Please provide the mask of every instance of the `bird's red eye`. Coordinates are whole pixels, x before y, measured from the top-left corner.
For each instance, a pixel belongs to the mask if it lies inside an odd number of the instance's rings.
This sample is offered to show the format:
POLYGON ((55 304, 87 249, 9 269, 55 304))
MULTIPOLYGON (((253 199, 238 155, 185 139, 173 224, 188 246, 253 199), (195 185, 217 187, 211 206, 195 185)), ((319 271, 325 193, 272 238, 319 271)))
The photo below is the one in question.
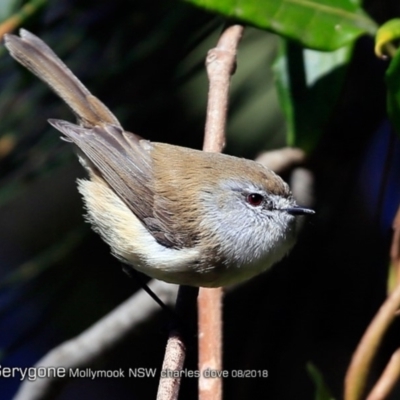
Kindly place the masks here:
POLYGON ((252 206, 259 206, 262 202, 264 199, 264 198, 261 194, 255 193, 250 193, 252 194, 248 194, 246 198, 247 202, 252 206))

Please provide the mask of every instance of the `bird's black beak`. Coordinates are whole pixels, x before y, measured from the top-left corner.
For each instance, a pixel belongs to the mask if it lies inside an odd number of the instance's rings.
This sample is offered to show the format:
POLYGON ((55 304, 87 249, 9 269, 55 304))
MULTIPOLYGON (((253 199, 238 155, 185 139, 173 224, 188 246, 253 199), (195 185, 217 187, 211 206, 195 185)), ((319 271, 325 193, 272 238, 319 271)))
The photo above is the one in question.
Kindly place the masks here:
POLYGON ((297 206, 283 209, 284 212, 285 211, 290 214, 295 216, 300 215, 310 215, 315 214, 315 211, 310 209, 297 206))

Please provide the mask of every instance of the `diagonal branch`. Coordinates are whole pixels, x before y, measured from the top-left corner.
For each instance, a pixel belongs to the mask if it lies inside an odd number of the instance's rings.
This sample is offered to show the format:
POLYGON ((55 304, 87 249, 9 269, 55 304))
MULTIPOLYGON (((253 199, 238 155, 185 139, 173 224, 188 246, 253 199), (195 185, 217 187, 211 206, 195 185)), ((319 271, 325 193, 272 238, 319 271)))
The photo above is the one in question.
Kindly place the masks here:
MULTIPOLYGON (((102 359, 106 353, 111 351, 143 322, 149 320, 150 316, 161 310, 158 304, 152 300, 144 290, 140 290, 123 303, 78 336, 61 344, 53 349, 34 365, 37 367, 62 367, 66 370, 91 366, 102 359)), ((66 379, 61 380, 53 377, 47 377, 34 380, 24 380, 13 400, 39 400, 52 399, 57 392, 67 383, 66 379)), ((177 286, 153 279, 148 285, 159 297, 166 304, 172 304, 176 296, 177 286)))
POLYGON ((368 396, 366 400, 378 400, 387 399, 396 384, 399 380, 400 376, 400 349, 397 349, 393 354, 390 360, 381 376, 368 396))
POLYGON ((371 365, 380 345, 384 335, 390 325, 396 317, 396 312, 400 305, 400 286, 399 284, 383 304, 365 332, 352 358, 351 363, 347 372, 345 380, 345 389, 344 400, 358 400, 362 399, 371 365))

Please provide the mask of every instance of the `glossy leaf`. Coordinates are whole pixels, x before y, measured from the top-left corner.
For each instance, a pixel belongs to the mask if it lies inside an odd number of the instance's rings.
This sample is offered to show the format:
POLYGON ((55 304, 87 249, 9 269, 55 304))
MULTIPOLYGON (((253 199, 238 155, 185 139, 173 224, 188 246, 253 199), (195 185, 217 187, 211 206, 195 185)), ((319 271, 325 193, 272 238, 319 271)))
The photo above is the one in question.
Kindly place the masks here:
POLYGON ((392 42, 400 39, 400 19, 393 19, 388 21, 379 28, 376 35, 375 42, 375 53, 378 57, 382 58, 386 58, 386 53, 391 52, 390 46, 392 46, 392 42))
POLYGON ((304 49, 293 43, 284 42, 282 48, 274 66, 277 88, 281 105, 287 121, 287 140, 289 145, 299 147, 308 152, 312 151, 318 143, 320 137, 328 124, 341 89, 343 83, 348 62, 351 56, 353 46, 349 45, 332 52, 322 52, 304 49))
POLYGON ((387 109, 389 117, 394 127, 398 134, 400 134, 400 52, 398 52, 392 60, 386 73, 387 97, 387 109))
POLYGON ((35 13, 49 1, 47 0, 31 0, 15 11, 15 14, 9 15, 13 9, 16 3, 8 0, 0 7, 0 13, 1 19, 8 18, 0 23, 0 38, 2 38, 5 33, 8 33, 20 26, 35 13))
POLYGON ((2 0, 0 3, 0 21, 2 21, 10 16, 17 9, 20 4, 20 0, 2 0))
POLYGON ((337 49, 353 41, 361 35, 368 33, 374 36, 377 28, 374 21, 352 0, 276 0, 270 1, 248 0, 185 0, 208 10, 223 14, 228 17, 240 20, 260 28, 267 29, 296 41, 309 48, 328 51, 337 49))

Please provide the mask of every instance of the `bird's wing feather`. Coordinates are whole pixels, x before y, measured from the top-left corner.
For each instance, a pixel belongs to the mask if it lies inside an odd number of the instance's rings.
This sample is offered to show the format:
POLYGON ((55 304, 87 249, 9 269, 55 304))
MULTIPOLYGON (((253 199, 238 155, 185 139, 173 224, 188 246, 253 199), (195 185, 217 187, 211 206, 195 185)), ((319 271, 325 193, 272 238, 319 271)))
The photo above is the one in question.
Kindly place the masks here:
POLYGON ((97 126, 90 128, 85 128, 65 121, 51 119, 49 123, 64 134, 69 141, 73 142, 95 167, 100 175, 138 218, 159 243, 167 247, 179 248, 184 247, 185 241, 173 233, 174 226, 171 222, 171 215, 162 207, 163 202, 157 201, 156 214, 154 207, 155 201, 154 182, 151 153, 153 149, 153 144, 137 135, 124 131, 119 127, 111 125, 97 126))

